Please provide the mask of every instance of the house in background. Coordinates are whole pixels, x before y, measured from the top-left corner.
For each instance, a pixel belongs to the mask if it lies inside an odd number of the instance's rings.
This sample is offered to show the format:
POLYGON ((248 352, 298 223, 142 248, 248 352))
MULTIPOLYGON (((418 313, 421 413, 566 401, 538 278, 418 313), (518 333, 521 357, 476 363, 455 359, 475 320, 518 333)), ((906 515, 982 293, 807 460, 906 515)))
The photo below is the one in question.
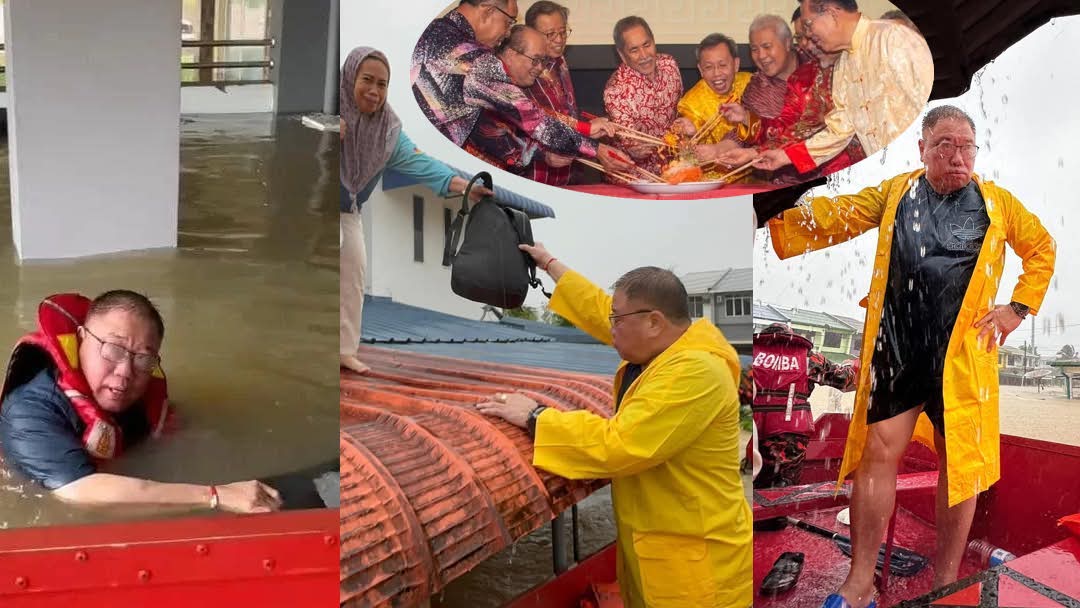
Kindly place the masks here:
POLYGON ((752 353, 753 326, 753 268, 729 268, 723 270, 689 273, 680 277, 688 293, 691 319, 707 318, 721 330, 738 353, 748 355, 752 353))
MULTIPOLYGON (((450 289, 450 265, 443 265, 443 255, 452 221, 461 208, 461 197, 443 198, 404 174, 388 170, 362 210, 367 257, 367 273, 365 279, 365 294, 391 298, 396 302, 471 319, 481 319, 485 305, 456 296, 450 289)), ((496 195, 500 201, 526 213, 531 219, 554 218, 555 214, 551 207, 496 186, 496 195)), ((471 176, 459 170, 459 176, 469 180, 471 176)))
POLYGON ((772 323, 787 323, 795 333, 804 336, 813 343, 814 350, 818 351, 834 362, 840 362, 857 357, 861 349, 862 333, 862 323, 850 317, 843 317, 829 313, 795 308, 788 308, 761 302, 756 302, 753 307, 753 331, 757 333, 772 323))

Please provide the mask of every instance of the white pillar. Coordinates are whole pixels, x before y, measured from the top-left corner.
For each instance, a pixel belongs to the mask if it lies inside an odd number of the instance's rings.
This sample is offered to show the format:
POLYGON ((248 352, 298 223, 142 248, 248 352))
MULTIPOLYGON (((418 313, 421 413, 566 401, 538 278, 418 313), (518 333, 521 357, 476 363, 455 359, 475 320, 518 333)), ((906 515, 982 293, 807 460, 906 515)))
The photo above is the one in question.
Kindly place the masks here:
POLYGON ((9 148, 13 237, 20 260, 76 257, 121 251, 176 246, 179 172, 179 77, 181 3, 176 0, 95 0, 87 3, 68 0, 6 0, 4 4, 6 33, 9 148))

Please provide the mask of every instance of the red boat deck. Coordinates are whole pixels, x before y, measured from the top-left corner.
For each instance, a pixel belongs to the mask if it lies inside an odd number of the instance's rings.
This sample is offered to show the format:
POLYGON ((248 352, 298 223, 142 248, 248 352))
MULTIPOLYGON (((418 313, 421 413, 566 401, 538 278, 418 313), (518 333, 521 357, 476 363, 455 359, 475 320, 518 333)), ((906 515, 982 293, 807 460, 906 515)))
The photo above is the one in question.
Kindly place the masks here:
POLYGON ((445 585, 520 538, 532 532, 606 483, 601 481, 572 481, 532 468, 532 442, 525 431, 502 420, 478 414, 473 405, 497 392, 521 391, 545 405, 562 410, 586 409, 609 417, 612 404, 610 380, 590 375, 446 358, 364 346, 360 354, 373 371, 363 376, 341 373, 341 602, 347 606, 413 605, 440 591, 445 585))
MULTIPOLYGON (((931 562, 915 577, 890 576, 887 588, 879 591, 879 607, 954 606, 1019 607, 1066 606, 1080 608, 1080 542, 1055 524, 1060 518, 1075 512, 1080 504, 1080 448, 1002 435, 1002 480, 980 496, 970 538, 982 538, 1021 557, 994 569, 984 570, 968 556, 960 567, 960 581, 944 589, 931 592, 935 546, 934 496, 937 474, 931 451, 914 443, 906 453, 898 482, 895 544, 928 557, 931 562)), ((836 521, 836 514, 848 503, 849 483, 836 496, 834 479, 846 436, 847 422, 841 415, 828 415, 816 423, 822 435, 810 443, 804 479, 813 482, 803 486, 755 492, 755 520, 788 515, 850 537, 850 529, 836 521)), ((789 525, 783 531, 755 531, 754 578, 756 590, 782 551, 801 551, 807 556, 797 587, 776 597, 755 596, 755 607, 818 608, 828 594, 835 592, 846 576, 850 561, 832 540, 789 525)))

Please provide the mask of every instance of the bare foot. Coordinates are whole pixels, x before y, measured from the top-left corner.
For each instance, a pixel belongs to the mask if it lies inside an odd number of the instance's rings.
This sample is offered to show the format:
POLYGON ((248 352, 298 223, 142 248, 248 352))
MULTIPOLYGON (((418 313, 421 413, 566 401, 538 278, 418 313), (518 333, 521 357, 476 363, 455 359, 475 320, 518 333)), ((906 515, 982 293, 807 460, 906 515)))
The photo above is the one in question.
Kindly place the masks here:
POLYGON ((370 370, 369 366, 360 361, 355 355, 349 355, 341 354, 339 357, 340 367, 353 371, 359 374, 367 374, 370 370))

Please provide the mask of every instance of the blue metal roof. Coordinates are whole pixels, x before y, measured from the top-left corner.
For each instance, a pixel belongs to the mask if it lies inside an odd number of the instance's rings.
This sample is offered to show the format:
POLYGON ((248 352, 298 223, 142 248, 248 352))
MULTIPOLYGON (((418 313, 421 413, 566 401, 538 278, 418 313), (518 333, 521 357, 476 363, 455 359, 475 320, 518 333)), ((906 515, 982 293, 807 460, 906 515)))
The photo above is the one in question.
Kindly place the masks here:
POLYGON ((540 335, 548 337, 558 342, 585 344, 601 344, 599 342, 584 332, 574 327, 559 326, 537 321, 506 316, 499 322, 503 325, 540 335))
POLYGON ((459 344, 437 343, 413 344, 395 344, 393 348, 420 353, 488 362, 509 364, 612 376, 620 363, 620 358, 613 348, 600 344, 583 344, 552 342, 538 343, 477 343, 459 344))
POLYGON ((484 342, 502 343, 509 342, 548 342, 551 338, 492 322, 476 321, 395 302, 389 298, 365 296, 361 342, 374 344, 397 343, 451 343, 484 342))
MULTIPOLYGON (((528 198, 501 187, 496 182, 495 187, 496 197, 501 203, 524 212, 532 219, 543 218, 555 218, 555 212, 550 206, 528 198)), ((412 177, 388 168, 384 173, 382 179, 382 186, 384 191, 420 184, 419 181, 412 177)), ((457 175, 470 181, 473 175, 451 166, 457 175)))

